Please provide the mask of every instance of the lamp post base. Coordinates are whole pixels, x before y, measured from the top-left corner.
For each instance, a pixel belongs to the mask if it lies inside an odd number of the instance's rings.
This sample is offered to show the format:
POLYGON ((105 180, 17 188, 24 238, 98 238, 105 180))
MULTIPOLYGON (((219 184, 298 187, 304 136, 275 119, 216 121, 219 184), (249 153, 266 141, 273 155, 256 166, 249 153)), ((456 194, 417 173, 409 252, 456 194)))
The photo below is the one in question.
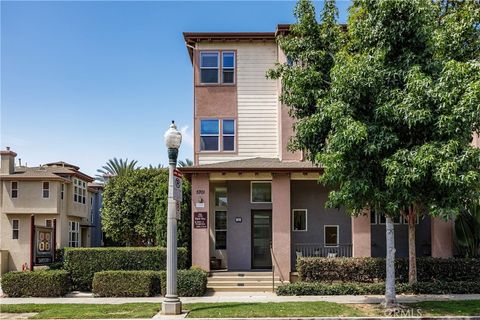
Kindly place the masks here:
POLYGON ((182 310, 182 304, 180 300, 176 301, 163 301, 162 306, 162 314, 167 315, 177 315, 181 314, 182 310))

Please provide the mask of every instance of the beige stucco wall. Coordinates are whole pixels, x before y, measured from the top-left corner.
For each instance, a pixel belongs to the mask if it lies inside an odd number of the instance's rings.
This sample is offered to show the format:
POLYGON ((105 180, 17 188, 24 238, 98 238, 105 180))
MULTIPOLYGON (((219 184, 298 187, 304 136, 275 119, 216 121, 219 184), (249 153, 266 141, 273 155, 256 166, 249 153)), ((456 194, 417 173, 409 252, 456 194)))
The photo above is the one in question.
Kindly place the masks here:
POLYGON ((50 191, 49 198, 43 198, 42 193, 42 185, 43 181, 28 181, 22 180, 18 181, 18 198, 11 198, 11 181, 2 180, 2 186, 3 190, 2 195, 2 213, 13 214, 13 213, 24 214, 32 214, 32 207, 36 213, 57 214, 59 213, 58 202, 58 195, 60 186, 60 182, 56 181, 50 181, 50 191))

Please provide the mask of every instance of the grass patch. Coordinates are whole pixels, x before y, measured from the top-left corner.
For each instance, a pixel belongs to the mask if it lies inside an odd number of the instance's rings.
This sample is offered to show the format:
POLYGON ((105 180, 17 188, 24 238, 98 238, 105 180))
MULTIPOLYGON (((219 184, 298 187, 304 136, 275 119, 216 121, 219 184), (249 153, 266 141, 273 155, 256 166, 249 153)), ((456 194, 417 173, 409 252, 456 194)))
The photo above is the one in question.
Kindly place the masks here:
POLYGON ((220 318, 258 317, 297 317, 330 316, 340 317, 343 316, 364 316, 365 312, 358 309, 355 306, 328 302, 320 302, 293 302, 271 303, 204 303, 188 304, 184 306, 184 309, 189 310, 188 318, 220 318))
POLYGON ((429 301, 421 302, 413 304, 408 304, 408 307, 421 309, 422 315, 433 316, 443 316, 447 315, 454 316, 480 316, 480 300, 465 300, 463 301, 429 301))
POLYGON ((60 318, 67 319, 85 319, 108 318, 152 318, 161 308, 161 303, 129 303, 125 304, 38 304, 0 305, 0 313, 30 313, 34 312, 38 314, 30 319, 56 319, 60 318))

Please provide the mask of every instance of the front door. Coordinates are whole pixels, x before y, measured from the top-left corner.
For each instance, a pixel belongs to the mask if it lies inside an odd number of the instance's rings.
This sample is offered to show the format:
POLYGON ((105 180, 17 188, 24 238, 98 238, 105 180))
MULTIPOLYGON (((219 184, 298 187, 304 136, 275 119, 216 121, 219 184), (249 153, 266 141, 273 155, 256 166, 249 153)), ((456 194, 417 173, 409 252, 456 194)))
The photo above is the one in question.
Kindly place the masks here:
POLYGON ((272 210, 252 210, 252 257, 252 269, 272 269, 272 264, 270 250, 270 246, 272 239, 272 223, 271 219, 272 215, 272 210))

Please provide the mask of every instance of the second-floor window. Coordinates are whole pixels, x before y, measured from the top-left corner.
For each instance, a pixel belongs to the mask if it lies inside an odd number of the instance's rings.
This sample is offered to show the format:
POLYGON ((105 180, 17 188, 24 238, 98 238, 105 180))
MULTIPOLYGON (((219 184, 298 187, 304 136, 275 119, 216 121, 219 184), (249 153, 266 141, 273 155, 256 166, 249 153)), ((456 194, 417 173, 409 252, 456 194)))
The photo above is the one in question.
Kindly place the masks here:
POLYGON ((74 202, 85 204, 86 202, 86 184, 85 182, 78 179, 74 179, 74 202))
POLYGON ((200 151, 235 151, 235 120, 231 119, 205 119, 200 121, 200 151), (220 128, 220 122, 221 124, 221 131, 220 128))
POLYGON ((18 198, 18 182, 14 181, 15 182, 11 182, 11 198, 18 198))
POLYGON ((14 219, 13 221, 12 219, 12 239, 19 239, 19 221, 18 219, 14 219))
POLYGON ((42 191, 42 197, 45 198, 49 198, 50 186, 49 182, 43 182, 42 191))
POLYGON ((235 51, 204 51, 200 53, 200 82, 203 84, 235 84, 235 51))
POLYGON ((65 185, 63 182, 61 185, 61 200, 65 199, 64 198, 65 185))

